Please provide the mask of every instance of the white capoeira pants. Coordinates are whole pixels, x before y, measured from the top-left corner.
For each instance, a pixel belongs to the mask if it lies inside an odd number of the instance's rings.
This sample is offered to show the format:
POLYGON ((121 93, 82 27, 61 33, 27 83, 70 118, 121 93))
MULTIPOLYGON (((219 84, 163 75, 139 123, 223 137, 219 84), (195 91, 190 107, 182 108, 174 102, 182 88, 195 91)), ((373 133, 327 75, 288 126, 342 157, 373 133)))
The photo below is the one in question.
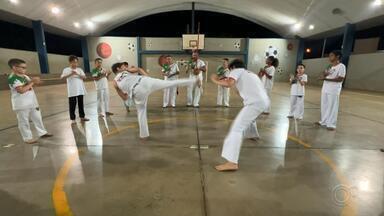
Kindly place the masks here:
POLYGON ((222 106, 220 105, 229 106, 230 89, 231 88, 227 88, 219 85, 218 87, 217 104, 217 105, 222 106))
MULTIPOLYGON (((163 107, 167 107, 169 104, 173 107, 175 107, 176 103, 177 87, 178 86, 175 86, 171 87, 164 89, 163 100, 163 107)), ((168 80, 170 81, 177 80, 177 78, 170 78, 164 77, 164 80, 168 80)))
MULTIPOLYGON (((271 95, 272 89, 269 89, 265 88, 267 94, 270 101, 272 102, 271 97, 271 95)), ((271 109, 271 102, 268 107, 263 111, 266 113, 270 113, 271 109)))
POLYGON ((296 119, 303 119, 304 111, 304 96, 295 95, 291 95, 290 100, 290 111, 289 116, 293 116, 296 119))
POLYGON ((263 111, 264 107, 262 108, 255 104, 251 104, 253 105, 248 105, 244 106, 236 117, 227 136, 224 141, 222 152, 222 157, 231 162, 237 164, 243 139, 246 138, 256 138, 260 136, 257 129, 256 119, 263 111))
POLYGON ((103 89, 97 90, 97 95, 98 113, 101 114, 107 112, 109 112, 109 89, 107 88, 105 89, 103 89))
POLYGON ((187 92, 187 105, 199 106, 200 96, 201 98, 201 92, 203 88, 203 76, 201 72, 199 75, 190 74, 189 78, 192 79, 199 79, 200 81, 200 87, 196 84, 193 85, 188 87, 187 92))
POLYGON ((150 94, 155 91, 171 87, 180 86, 188 86, 193 84, 197 81, 194 79, 180 79, 171 81, 167 80, 163 80, 147 77, 143 77, 139 83, 133 91, 133 99, 136 105, 138 120, 140 131, 140 138, 144 138, 149 136, 149 132, 147 118, 147 101, 150 94))
POLYGON ((29 119, 31 119, 36 129, 39 136, 41 136, 47 134, 47 132, 42 121, 41 113, 39 109, 40 108, 29 108, 31 109, 15 110, 18 122, 18 127, 24 141, 30 140, 33 139, 32 130, 31 132, 30 126, 29 119))
POLYGON ((331 128, 336 128, 338 114, 339 102, 339 95, 337 94, 331 94, 322 92, 321 99, 321 120, 319 123, 324 126, 331 128))

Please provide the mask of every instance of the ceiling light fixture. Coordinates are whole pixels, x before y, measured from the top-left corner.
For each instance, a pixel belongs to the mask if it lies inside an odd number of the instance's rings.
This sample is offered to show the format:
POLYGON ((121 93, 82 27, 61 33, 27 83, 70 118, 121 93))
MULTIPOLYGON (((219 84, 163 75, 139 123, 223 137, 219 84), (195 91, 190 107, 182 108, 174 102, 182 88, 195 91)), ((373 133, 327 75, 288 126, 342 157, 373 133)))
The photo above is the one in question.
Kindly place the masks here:
POLYGON ((81 26, 79 22, 75 22, 73 23, 74 27, 78 28, 82 27, 81 26))
POLYGON ((14 4, 18 4, 20 2, 17 0, 9 0, 10 3, 14 4))
POLYGON ((373 3, 374 6, 381 6, 383 4, 382 0, 375 0, 373 3))
POLYGON ((60 13, 61 12, 60 8, 59 8, 55 6, 51 8, 51 12, 56 15, 60 13))
POLYGON ((300 30, 302 27, 302 23, 298 22, 300 23, 297 23, 292 26, 292 30, 296 32, 300 30))
POLYGON ((313 30, 314 29, 314 25, 312 24, 310 25, 309 26, 309 30, 313 30))
POLYGON ((85 23, 89 30, 90 28, 91 30, 95 28, 95 24, 94 23, 90 21, 86 21, 85 23))

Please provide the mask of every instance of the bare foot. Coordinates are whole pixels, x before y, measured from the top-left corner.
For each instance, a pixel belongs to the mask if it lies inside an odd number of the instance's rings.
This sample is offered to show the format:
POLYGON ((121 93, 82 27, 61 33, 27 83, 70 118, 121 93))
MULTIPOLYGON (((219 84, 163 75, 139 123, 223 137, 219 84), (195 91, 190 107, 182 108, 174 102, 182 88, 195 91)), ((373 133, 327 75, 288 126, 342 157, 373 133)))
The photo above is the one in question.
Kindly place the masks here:
POLYGON ((47 133, 39 137, 42 138, 46 138, 54 136, 52 135, 54 134, 47 133))
POLYGON ((336 129, 331 127, 327 127, 327 130, 330 131, 335 131, 336 129))
POLYGON ((32 139, 24 141, 26 144, 34 144, 38 142, 37 139, 32 139))
POLYGON ((249 140, 256 141, 260 140, 260 137, 255 137, 251 138, 248 138, 249 140))
POLYGON ((271 113, 267 112, 264 112, 261 114, 265 115, 269 115, 271 113))
POLYGON ((291 119, 295 118, 292 116, 287 116, 287 118, 291 119))
POLYGON ((108 112, 106 112, 107 117, 108 116, 110 116, 114 115, 114 113, 108 112))
POLYGON ((226 163, 216 166, 215 169, 220 172, 227 171, 237 171, 239 167, 237 166, 239 165, 231 162, 226 162, 226 163))

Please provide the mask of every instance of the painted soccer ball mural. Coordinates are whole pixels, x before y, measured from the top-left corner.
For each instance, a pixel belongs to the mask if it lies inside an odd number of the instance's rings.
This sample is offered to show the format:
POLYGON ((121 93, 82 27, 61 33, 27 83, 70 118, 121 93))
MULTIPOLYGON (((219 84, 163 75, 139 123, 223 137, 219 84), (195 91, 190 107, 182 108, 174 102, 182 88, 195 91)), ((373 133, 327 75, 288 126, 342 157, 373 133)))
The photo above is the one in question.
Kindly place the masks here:
POLYGON ((277 48, 273 46, 269 46, 265 51, 265 58, 270 57, 268 56, 278 57, 278 50, 277 48))

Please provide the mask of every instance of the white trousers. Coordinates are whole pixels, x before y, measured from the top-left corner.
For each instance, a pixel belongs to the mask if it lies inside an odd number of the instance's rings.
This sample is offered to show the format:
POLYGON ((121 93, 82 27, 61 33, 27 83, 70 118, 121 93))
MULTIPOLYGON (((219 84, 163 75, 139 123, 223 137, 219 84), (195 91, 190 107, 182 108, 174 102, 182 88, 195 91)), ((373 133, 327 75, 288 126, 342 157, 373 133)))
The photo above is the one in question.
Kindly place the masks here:
POLYGON ((234 163, 238 163, 238 160, 243 139, 246 138, 255 138, 260 136, 257 129, 256 119, 263 111, 264 107, 262 108, 255 104, 252 105, 248 105, 244 106, 236 117, 227 136, 224 141, 222 152, 222 157, 230 162, 234 163))
POLYGON ((324 126, 332 128, 336 128, 338 114, 339 102, 339 95, 335 94, 323 93, 322 91, 321 100, 321 119, 320 124, 324 126))
POLYGON ((43 124, 40 110, 37 109, 39 108, 30 108, 32 109, 15 110, 18 122, 18 127, 24 141, 30 140, 33 139, 32 130, 31 132, 30 126, 29 119, 31 119, 36 129, 39 136, 45 135, 47 132, 43 124))
POLYGON ((220 105, 229 106, 230 89, 231 88, 227 88, 219 85, 218 88, 217 101, 217 105, 220 105))
POLYGON ((107 112, 109 112, 109 89, 107 88, 105 89, 103 89, 97 90, 97 95, 98 113, 101 114, 107 112))
POLYGON ((270 113, 271 109, 272 100, 271 99, 271 93, 272 89, 266 89, 268 88, 265 89, 269 99, 271 101, 269 105, 264 111, 264 112, 269 113, 270 113))
POLYGON ((188 86, 193 84, 197 80, 191 79, 180 79, 171 81, 167 80, 163 80, 147 77, 143 77, 140 82, 133 91, 133 98, 136 105, 138 120, 140 131, 140 138, 144 138, 149 136, 149 132, 147 118, 147 103, 149 95, 153 92, 159 90, 171 87, 180 86, 188 86))
POLYGON ((190 74, 189 78, 190 77, 192 79, 199 79, 200 83, 200 87, 196 84, 193 85, 188 87, 187 92, 187 105, 199 106, 200 96, 201 98, 201 93, 203 89, 203 76, 201 72, 199 75, 190 74))
POLYGON ((303 119, 304 111, 304 96, 292 95, 291 94, 290 101, 290 111, 289 116, 293 116, 296 119, 303 119))
MULTIPOLYGON (((171 87, 164 89, 163 100, 163 107, 167 107, 169 104, 174 107, 176 104, 177 86, 172 86, 174 87, 171 87)), ((178 80, 173 78, 169 79, 166 77, 164 77, 164 80, 178 80)))

